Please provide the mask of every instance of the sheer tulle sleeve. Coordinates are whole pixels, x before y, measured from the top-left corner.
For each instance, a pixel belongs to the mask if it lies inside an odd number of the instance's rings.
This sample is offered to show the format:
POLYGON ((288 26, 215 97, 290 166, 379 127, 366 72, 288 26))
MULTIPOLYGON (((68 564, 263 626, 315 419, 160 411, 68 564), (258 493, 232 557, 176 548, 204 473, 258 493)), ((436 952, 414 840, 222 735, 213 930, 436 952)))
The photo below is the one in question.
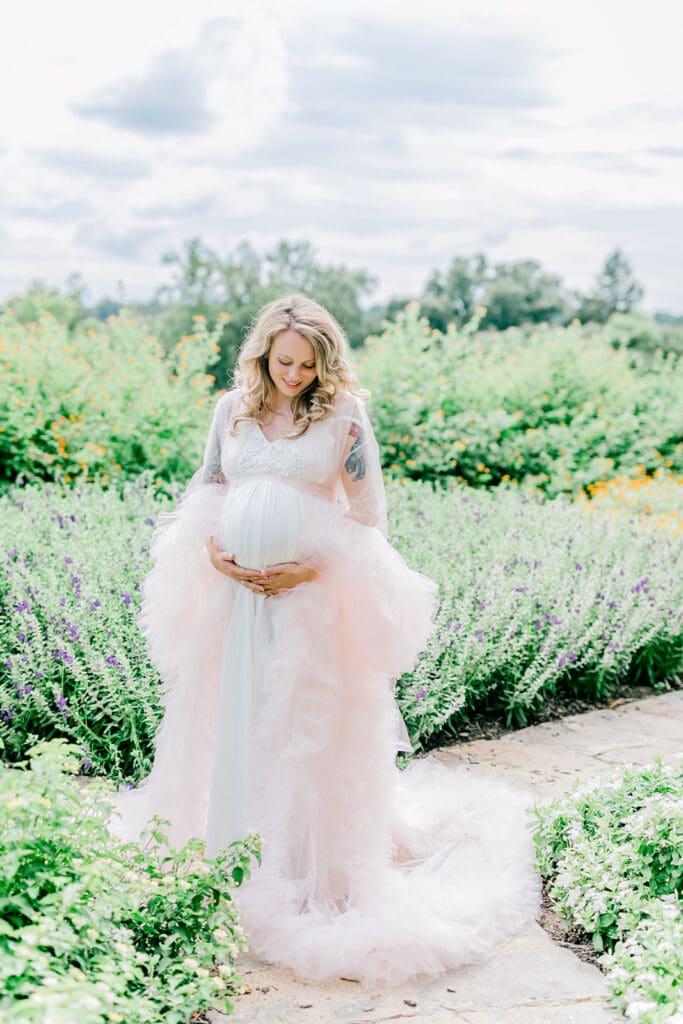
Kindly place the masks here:
POLYGON ((377 528, 387 538, 387 507, 385 486, 382 472, 380 450, 364 402, 356 396, 350 395, 338 414, 338 427, 342 441, 340 463, 341 498, 350 518, 363 525, 377 528))
POLYGON ((228 579, 211 565, 208 550, 208 539, 211 534, 217 535, 223 506, 229 487, 221 469, 221 440, 227 430, 233 395, 229 392, 220 396, 215 404, 205 444, 202 463, 189 480, 174 510, 159 513, 150 546, 150 553, 153 564, 143 583, 139 625, 146 639, 150 656, 166 688, 172 687, 180 677, 192 674, 192 638, 202 639, 213 623, 218 624, 227 598, 228 579))
POLYGON ((151 660, 159 674, 161 701, 164 713, 154 738, 155 758, 152 771, 135 790, 121 791, 116 798, 116 813, 108 827, 124 840, 136 840, 153 811, 174 823, 169 834, 178 847, 191 836, 201 836, 205 828, 213 746, 215 741, 215 711, 219 685, 223 631, 234 600, 229 578, 211 565, 207 543, 210 534, 218 535, 223 506, 230 488, 221 471, 221 446, 233 407, 234 393, 230 391, 217 399, 209 426, 202 462, 191 476, 174 510, 159 513, 150 544, 151 566, 142 583, 142 600, 138 621, 151 660))

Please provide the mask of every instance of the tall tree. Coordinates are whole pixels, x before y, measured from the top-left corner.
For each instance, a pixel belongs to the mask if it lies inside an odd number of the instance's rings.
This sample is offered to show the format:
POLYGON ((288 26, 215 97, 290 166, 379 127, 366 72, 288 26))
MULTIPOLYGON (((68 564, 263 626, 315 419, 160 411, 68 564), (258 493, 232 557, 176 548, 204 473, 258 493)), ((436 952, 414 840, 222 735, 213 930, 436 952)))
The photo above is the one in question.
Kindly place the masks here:
POLYGON ((586 296, 577 295, 579 302, 576 315, 582 322, 592 321, 605 322, 613 312, 628 312, 635 308, 644 296, 644 287, 634 278, 631 265, 619 247, 608 255, 598 275, 592 292, 586 296))
POLYGON ((366 315, 361 306, 361 298, 376 287, 376 280, 364 270, 353 270, 341 265, 323 265, 310 242, 281 240, 268 252, 260 254, 246 241, 241 241, 233 251, 221 256, 197 237, 186 242, 180 251, 167 253, 162 261, 175 269, 172 280, 157 291, 157 298, 165 304, 164 324, 161 333, 166 345, 172 345, 183 334, 192 333, 192 315, 203 314, 211 327, 221 311, 229 312, 231 318, 225 322, 221 339, 221 356, 214 370, 219 388, 226 386, 239 349, 251 322, 261 306, 284 292, 300 291, 323 304, 338 320, 346 332, 352 345, 359 345, 365 337, 366 315))
POLYGON ((435 270, 430 275, 420 299, 420 313, 428 318, 430 326, 443 332, 451 322, 459 326, 471 317, 484 292, 487 272, 487 261, 484 253, 478 253, 471 257, 455 256, 445 273, 435 270))
POLYGON ((482 323, 482 328, 491 327, 503 330, 509 327, 527 323, 553 322, 560 323, 565 320, 568 312, 568 299, 559 276, 545 272, 537 260, 519 260, 507 263, 502 262, 495 265, 493 274, 488 278, 481 303, 488 309, 482 323))

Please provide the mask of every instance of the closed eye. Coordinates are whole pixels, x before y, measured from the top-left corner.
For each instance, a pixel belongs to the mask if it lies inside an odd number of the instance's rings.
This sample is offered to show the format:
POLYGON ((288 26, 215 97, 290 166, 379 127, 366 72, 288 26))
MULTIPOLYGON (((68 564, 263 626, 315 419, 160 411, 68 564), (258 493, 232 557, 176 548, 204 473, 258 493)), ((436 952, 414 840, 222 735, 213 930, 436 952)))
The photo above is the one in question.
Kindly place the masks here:
MULTIPOLYGON (((288 366, 292 365, 291 363, 283 361, 282 359, 279 359, 280 364, 284 366, 288 366)), ((308 366, 304 364, 304 368, 307 369, 315 369, 315 363, 312 365, 308 366)))

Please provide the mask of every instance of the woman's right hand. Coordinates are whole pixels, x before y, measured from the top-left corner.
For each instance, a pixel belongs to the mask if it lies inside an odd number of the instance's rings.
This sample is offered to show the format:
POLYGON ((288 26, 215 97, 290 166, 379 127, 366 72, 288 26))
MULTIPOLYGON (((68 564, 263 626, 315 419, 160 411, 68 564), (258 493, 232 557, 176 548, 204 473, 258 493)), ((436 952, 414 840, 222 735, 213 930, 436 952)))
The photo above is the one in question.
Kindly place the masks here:
POLYGON ((237 565, 234 553, 228 553, 217 544, 213 535, 210 535, 207 545, 210 559, 214 568, 256 593, 264 593, 264 586, 257 581, 263 576, 261 570, 243 568, 237 565))

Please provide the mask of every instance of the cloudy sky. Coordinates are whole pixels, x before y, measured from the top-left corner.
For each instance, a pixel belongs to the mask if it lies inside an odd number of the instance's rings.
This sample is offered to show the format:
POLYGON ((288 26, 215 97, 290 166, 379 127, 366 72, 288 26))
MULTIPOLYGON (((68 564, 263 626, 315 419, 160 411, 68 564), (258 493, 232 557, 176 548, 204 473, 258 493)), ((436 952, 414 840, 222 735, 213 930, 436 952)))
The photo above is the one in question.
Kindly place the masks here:
POLYGON ((145 298, 170 275, 160 256, 195 235, 224 253, 246 238, 260 251, 282 238, 311 240, 321 260, 366 268, 380 280, 372 300, 418 292, 433 267, 445 267, 453 255, 484 250, 493 261, 535 257, 573 286, 586 288, 610 249, 621 245, 646 289, 645 308, 683 313, 683 82, 673 0, 651 0, 645 5, 603 0, 550 3, 545 0, 426 0, 404 5, 398 0, 284 0, 259 3, 252 0, 117 0, 117 4, 65 0, 58 4, 25 0, 0 18, 4 42, 0 74, 0 298, 40 277, 57 286, 73 271, 82 271, 93 299, 116 292, 120 280, 129 298, 145 298))

